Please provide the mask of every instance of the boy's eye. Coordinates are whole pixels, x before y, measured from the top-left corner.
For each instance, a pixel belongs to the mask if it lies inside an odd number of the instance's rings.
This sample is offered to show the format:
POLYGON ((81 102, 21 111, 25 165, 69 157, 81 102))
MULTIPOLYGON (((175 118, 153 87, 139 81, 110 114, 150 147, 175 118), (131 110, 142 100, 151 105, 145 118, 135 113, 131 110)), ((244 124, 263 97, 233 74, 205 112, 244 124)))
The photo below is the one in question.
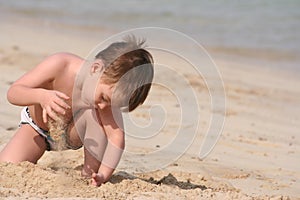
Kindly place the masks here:
POLYGON ((104 103, 108 103, 107 97, 106 99, 104 96, 101 96, 101 101, 106 102, 104 103))

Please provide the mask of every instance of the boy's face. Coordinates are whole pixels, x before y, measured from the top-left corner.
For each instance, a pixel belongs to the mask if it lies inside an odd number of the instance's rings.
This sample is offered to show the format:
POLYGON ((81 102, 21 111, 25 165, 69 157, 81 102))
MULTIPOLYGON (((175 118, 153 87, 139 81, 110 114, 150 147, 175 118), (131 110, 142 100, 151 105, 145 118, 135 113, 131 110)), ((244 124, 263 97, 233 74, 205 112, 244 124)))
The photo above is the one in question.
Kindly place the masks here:
POLYGON ((111 106, 111 99, 113 92, 114 88, 113 85, 109 85, 104 83, 101 81, 100 82, 97 88, 96 87, 95 96, 95 106, 100 109, 103 109, 109 106, 111 106))

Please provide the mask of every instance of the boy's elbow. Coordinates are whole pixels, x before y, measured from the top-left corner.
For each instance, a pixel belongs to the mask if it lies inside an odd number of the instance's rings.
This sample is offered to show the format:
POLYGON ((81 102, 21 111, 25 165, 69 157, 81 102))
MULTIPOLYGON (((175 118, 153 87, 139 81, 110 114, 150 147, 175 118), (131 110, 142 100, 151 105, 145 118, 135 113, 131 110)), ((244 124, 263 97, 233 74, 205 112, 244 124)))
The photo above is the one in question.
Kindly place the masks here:
POLYGON ((13 96, 15 95, 13 95, 14 91, 13 93, 13 89, 14 88, 10 87, 7 92, 6 95, 7 99, 9 103, 14 104, 14 100, 13 96))
POLYGON ((16 91, 14 86, 11 86, 8 90, 6 95, 7 97, 8 102, 14 105, 18 105, 16 101, 16 97, 15 97, 17 92, 16 91))

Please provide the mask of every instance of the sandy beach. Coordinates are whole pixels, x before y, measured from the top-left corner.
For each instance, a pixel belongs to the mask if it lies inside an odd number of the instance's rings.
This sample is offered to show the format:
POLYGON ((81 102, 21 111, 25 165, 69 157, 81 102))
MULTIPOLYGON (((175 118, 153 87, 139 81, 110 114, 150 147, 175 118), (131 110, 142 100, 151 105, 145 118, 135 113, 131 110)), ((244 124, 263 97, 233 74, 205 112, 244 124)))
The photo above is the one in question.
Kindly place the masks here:
MULTIPOLYGON (((204 159, 198 159, 200 145, 203 139, 203 134, 198 134, 193 143, 184 155, 164 168, 150 172, 140 172, 137 158, 132 157, 123 159, 110 181, 98 188, 89 185, 89 181, 80 177, 83 156, 82 149, 76 151, 46 152, 37 165, 25 162, 18 164, 0 163, 0 199, 146 199, 268 199, 277 200, 300 199, 300 140, 299 136, 300 124, 300 84, 299 73, 295 74, 282 70, 271 69, 265 66, 240 62, 220 57, 212 51, 210 53, 219 68, 224 84, 227 103, 224 128, 221 136, 212 152, 204 159)), ((0 117, 0 148, 1 150, 13 135, 18 127, 20 112, 21 108, 9 104, 6 99, 6 92, 9 87, 16 79, 39 63, 45 56, 62 51, 67 51, 85 57, 96 44, 114 32, 103 30, 98 39, 74 35, 52 31, 37 32, 39 26, 28 23, 28 27, 23 27, 16 23, 3 23, 0 41, 0 94, 0 117)), ((201 80, 197 80, 187 72, 190 83, 194 84, 204 102, 201 106, 202 119, 199 125, 199 132, 204 132, 209 123, 210 108, 207 99, 209 95, 207 89, 201 80)), ((144 107, 150 106, 155 99, 162 99, 167 102, 169 97, 157 86, 144 107)), ((145 144, 128 141, 129 147, 138 151, 147 151, 145 144)), ((169 126, 165 136, 160 140, 163 144, 167 143, 176 127, 169 126)), ((138 119, 147 119, 141 108, 133 115, 138 119)), ((143 165, 151 165, 153 161, 144 159, 143 165)), ((167 158, 167 156, 155 159, 156 164, 167 158)), ((169 105, 169 109, 177 110, 176 105, 169 105)), ((170 115, 170 120, 176 121, 176 116, 170 115)), ((152 148, 159 148, 163 146, 157 144, 152 148)), ((175 80, 172 84, 177 85, 175 80)))

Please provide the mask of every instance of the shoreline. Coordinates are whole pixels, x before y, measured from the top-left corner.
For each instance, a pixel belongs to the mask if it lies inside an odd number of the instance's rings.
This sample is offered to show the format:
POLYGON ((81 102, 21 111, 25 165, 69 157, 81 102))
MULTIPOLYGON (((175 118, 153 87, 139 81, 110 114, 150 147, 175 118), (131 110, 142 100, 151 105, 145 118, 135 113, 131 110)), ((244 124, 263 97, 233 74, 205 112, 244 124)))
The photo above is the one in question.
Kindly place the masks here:
MULTIPOLYGON (((112 35, 125 31, 122 29, 117 29, 114 27, 109 27, 100 26, 68 24, 61 22, 43 20, 37 19, 37 17, 33 15, 18 12, 12 13, 5 11, 7 10, 0 9, 2 11, 3 19, 0 19, 3 29, 14 29, 24 31, 27 33, 28 37, 35 37, 37 34, 34 29, 38 28, 43 37, 47 38, 51 38, 52 34, 56 38, 63 41, 61 45, 56 44, 56 46, 52 51, 67 51, 76 49, 75 54, 77 53, 85 56, 101 42, 112 35), (85 36, 83 41, 81 36, 85 36), (65 46, 71 46, 69 48, 65 48, 65 46), (79 47, 84 47, 81 51, 79 47), (74 45, 70 45, 70 43, 74 43, 74 45)), ((204 47, 213 59, 226 61, 229 60, 233 60, 239 63, 246 63, 259 66, 269 70, 281 71, 282 73, 298 75, 299 77, 300 71, 299 65, 300 61, 297 52, 286 51, 282 51, 274 49, 260 49, 230 46, 216 46, 212 44, 205 44, 205 41, 197 41, 200 45, 204 47)), ((0 40, 3 45, 7 39, 4 31, 4 38, 0 40)), ((42 45, 47 45, 49 50, 49 43, 44 43, 41 41, 37 41, 42 45)), ((187 33, 183 32, 182 33, 190 37, 187 33)), ((30 46, 29 44, 21 46, 30 46)), ((36 48, 33 51, 38 51, 36 48)), ((29 47, 28 50, 32 51, 29 47)), ((18 43, 22 43, 20 40, 18 43)))

